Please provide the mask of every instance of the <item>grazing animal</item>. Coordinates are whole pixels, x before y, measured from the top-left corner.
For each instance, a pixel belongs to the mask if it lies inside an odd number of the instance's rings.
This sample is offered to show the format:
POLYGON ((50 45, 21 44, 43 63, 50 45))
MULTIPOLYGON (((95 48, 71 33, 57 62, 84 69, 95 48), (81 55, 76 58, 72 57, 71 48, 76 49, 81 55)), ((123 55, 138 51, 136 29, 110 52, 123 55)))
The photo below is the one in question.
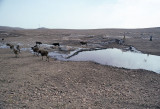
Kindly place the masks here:
POLYGON ((122 45, 124 42, 124 40, 120 39, 115 39, 115 42, 118 44, 122 45))
POLYGON ((132 46, 129 46, 129 50, 132 50, 132 46))
POLYGON ((16 48, 20 54, 20 46, 18 45, 17 44, 16 48))
POLYGON ((4 38, 2 38, 2 41, 4 41, 4 38))
POLYGON ((36 46, 32 46, 34 47, 38 47, 38 45, 34 45, 36 46))
POLYGON ((11 48, 9 49, 13 49, 14 47, 15 46, 9 43, 5 44, 11 48))
POLYGON ((13 51, 17 59, 19 52, 19 51, 14 48, 13 47, 13 51))
POLYGON ((14 45, 12 45, 11 44, 10 49, 14 49, 14 45))
POLYGON ((48 63, 49 61, 48 51, 43 50, 39 50, 38 53, 40 53, 42 57, 42 61, 43 60, 43 56, 46 56, 46 62, 48 58, 48 63))
POLYGON ((39 44, 39 45, 43 43, 41 42, 36 41, 36 45, 39 44))
POLYGON ((10 43, 6 43, 7 47, 8 46, 12 45, 10 43))
POLYGON ((39 48, 36 46, 30 48, 33 50, 35 56, 36 54, 38 57, 39 52, 38 54, 39 48))
POLYGON ((5 44, 10 47, 11 51, 12 49, 17 59, 19 52, 20 54, 20 49, 19 45, 16 46, 16 50, 14 47, 15 46, 9 43, 5 44))
POLYGON ((58 43, 53 43, 52 45, 56 46, 60 46, 60 44, 58 43))
POLYGON ((80 44, 83 45, 87 45, 87 42, 81 41, 80 40, 80 44))

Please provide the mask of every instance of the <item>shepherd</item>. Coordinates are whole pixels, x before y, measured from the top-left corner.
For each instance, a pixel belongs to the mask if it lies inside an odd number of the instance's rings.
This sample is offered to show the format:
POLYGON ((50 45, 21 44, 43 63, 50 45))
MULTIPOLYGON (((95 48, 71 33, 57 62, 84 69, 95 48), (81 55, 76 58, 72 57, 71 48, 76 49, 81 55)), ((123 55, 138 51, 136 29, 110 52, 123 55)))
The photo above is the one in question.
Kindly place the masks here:
POLYGON ((150 36, 150 41, 152 41, 152 36, 150 36))
POLYGON ((125 31, 124 33, 123 41, 124 43, 126 38, 125 35, 125 31))

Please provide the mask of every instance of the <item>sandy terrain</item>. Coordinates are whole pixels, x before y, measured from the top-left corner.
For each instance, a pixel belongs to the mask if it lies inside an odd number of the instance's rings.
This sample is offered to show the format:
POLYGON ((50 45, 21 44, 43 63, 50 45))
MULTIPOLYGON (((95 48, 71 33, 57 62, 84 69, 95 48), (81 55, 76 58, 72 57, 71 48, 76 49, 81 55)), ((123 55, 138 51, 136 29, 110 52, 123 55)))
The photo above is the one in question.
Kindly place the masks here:
MULTIPOLYGON (((154 72, 138 69, 140 70, 134 70, 114 67, 105 65, 101 65, 93 62, 81 62, 61 61, 54 59, 50 59, 50 61, 41 60, 41 57, 35 56, 29 51, 22 51, 17 59, 10 48, 0 48, 0 109, 16 109, 20 108, 29 109, 118 109, 122 108, 135 109, 160 109, 160 75, 154 72)), ((131 30, 115 29, 87 30, 54 30, 44 29, 30 30, 16 29, 14 30, 10 29, 6 29, 0 28, 0 38, 4 38, 4 41, 1 40, 1 43, 11 43, 15 45, 20 44, 22 48, 29 48, 32 46, 34 46, 36 41, 40 41, 46 44, 51 44, 55 42, 59 42, 61 46, 66 46, 88 48, 95 48, 99 47, 104 48, 125 48, 131 45, 142 52, 156 55, 160 55, 160 28, 140 29, 131 30), (115 39, 122 39, 124 31, 126 33, 126 37, 125 44, 121 45, 116 43, 106 44, 105 42, 115 39), (79 41, 84 41, 88 42, 88 46, 81 46, 79 41), (153 37, 153 41, 148 41, 151 34, 153 37)), ((48 49, 46 50, 50 51, 53 49, 48 49)))

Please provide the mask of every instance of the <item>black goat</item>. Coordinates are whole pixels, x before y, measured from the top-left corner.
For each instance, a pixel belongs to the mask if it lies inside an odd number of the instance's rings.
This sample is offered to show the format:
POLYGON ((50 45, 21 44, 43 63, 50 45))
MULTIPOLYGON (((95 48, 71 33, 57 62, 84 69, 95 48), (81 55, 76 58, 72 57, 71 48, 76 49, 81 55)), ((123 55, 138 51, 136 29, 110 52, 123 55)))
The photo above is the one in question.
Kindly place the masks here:
POLYGON ((60 46, 60 44, 58 43, 53 43, 52 45, 56 46, 60 46))
POLYGON ((11 48, 9 49, 13 49, 14 47, 15 46, 9 43, 5 44, 11 48))
POLYGON ((43 43, 41 42, 36 41, 36 45, 39 44, 39 45, 43 43))
POLYGON ((87 42, 80 41, 80 44, 83 45, 87 45, 87 42))

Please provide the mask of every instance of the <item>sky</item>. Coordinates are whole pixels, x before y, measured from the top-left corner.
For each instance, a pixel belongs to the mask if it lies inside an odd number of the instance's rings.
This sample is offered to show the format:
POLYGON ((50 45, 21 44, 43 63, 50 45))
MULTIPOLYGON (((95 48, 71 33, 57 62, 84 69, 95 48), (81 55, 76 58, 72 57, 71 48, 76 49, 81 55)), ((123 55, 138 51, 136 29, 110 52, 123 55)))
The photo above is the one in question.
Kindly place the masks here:
POLYGON ((22 27, 23 28, 37 28, 42 27, 51 28, 56 29, 54 28, 73 29, 87 29, 110 28, 141 28, 156 27, 160 27, 160 0, 0 0, 0 26, 22 27))

